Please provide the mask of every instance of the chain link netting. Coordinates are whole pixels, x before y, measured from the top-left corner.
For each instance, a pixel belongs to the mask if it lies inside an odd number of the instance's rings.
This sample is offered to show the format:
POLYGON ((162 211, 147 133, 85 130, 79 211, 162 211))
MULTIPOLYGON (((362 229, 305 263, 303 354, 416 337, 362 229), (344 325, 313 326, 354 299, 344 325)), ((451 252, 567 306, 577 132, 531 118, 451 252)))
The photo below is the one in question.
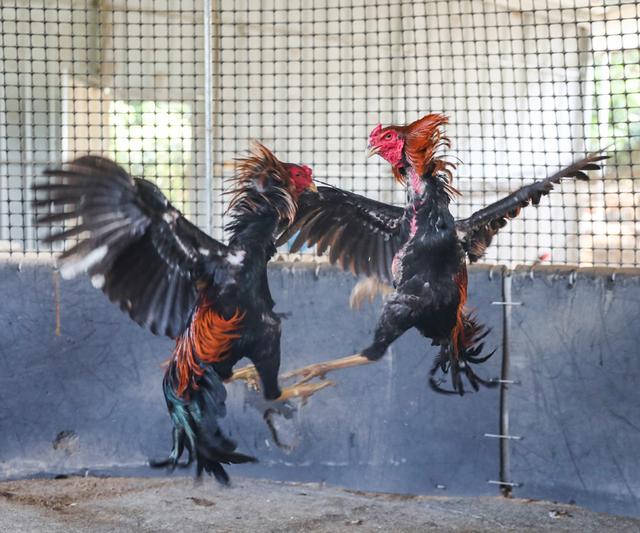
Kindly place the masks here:
POLYGON ((224 238, 225 180, 233 174, 234 161, 255 137, 274 150, 281 159, 311 165, 317 179, 388 202, 403 204, 406 195, 392 179, 387 163, 364 157, 368 133, 377 123, 407 123, 431 111, 450 115, 451 156, 459 161, 455 183, 464 195, 453 208, 462 217, 535 178, 540 178, 590 151, 607 148, 611 155, 604 170, 588 183, 565 183, 538 208, 531 208, 501 231, 485 260, 494 263, 531 263, 541 259, 560 264, 634 267, 640 263, 638 231, 640 224, 640 8, 636 2, 574 0, 428 1, 356 0, 351 2, 287 0, 92 0, 4 0, 0 5, 0 255, 32 253, 48 257, 54 250, 38 242, 40 231, 33 226, 31 186, 44 167, 88 153, 108 155, 137 175, 153 180, 188 217, 218 238, 224 238))

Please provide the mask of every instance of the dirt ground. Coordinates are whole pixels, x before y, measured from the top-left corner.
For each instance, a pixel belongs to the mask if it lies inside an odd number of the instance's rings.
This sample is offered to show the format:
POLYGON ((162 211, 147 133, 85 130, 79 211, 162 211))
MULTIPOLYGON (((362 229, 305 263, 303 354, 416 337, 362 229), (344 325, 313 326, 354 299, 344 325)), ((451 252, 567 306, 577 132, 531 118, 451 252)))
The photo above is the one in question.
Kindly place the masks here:
POLYGON ((209 480, 199 483, 187 478, 118 478, 72 477, 58 480, 28 480, 0 483, 0 531, 13 532, 159 532, 164 531, 279 532, 458 531, 472 532, 517 531, 568 531, 585 532, 640 531, 640 519, 615 517, 589 511, 577 507, 546 502, 492 497, 467 498, 411 496, 357 492, 315 484, 277 483, 265 480, 235 479, 231 488, 223 488, 209 480))

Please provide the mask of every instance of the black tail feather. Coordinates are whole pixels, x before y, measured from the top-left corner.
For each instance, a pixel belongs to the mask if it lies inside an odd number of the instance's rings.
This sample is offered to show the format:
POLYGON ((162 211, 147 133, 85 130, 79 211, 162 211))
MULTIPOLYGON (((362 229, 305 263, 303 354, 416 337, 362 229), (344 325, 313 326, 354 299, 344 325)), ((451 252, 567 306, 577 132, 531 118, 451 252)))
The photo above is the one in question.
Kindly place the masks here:
POLYGON ((185 445, 185 432, 182 430, 174 427, 173 432, 173 445, 171 453, 167 458, 157 460, 149 459, 149 466, 156 468, 167 468, 172 472, 176 467, 181 468, 185 468, 191 465, 193 458, 191 450, 189 450, 189 459, 185 462, 180 462, 179 460, 184 451, 185 445))
POLYGON ((474 390, 478 391, 481 385, 490 388, 497 386, 497 381, 483 379, 473 371, 470 364, 480 364, 488 360, 495 353, 495 349, 484 356, 480 356, 484 347, 484 340, 491 330, 478 323, 473 315, 468 314, 463 317, 464 331, 458 342, 459 349, 456 356, 452 342, 442 345, 439 353, 434 362, 429 375, 429 383, 431 388, 438 393, 464 395, 465 391, 462 376, 464 376, 474 390), (451 372, 451 379, 452 389, 443 388, 444 377, 438 379, 434 376, 439 370, 444 374, 451 372))
POLYGON ((226 390, 220 378, 211 367, 207 367, 204 374, 198 379, 198 389, 187 390, 188 397, 181 397, 176 392, 178 385, 175 365, 172 361, 165 375, 163 386, 166 401, 174 427, 172 452, 167 459, 149 462, 152 467, 169 467, 171 470, 177 466, 188 466, 195 458, 197 476, 200 477, 204 471, 215 477, 218 482, 227 485, 230 478, 221 464, 237 464, 257 461, 255 457, 235 452, 236 443, 224 434, 217 420, 226 416, 226 390), (189 451, 189 460, 186 464, 178 462, 185 448, 189 451))

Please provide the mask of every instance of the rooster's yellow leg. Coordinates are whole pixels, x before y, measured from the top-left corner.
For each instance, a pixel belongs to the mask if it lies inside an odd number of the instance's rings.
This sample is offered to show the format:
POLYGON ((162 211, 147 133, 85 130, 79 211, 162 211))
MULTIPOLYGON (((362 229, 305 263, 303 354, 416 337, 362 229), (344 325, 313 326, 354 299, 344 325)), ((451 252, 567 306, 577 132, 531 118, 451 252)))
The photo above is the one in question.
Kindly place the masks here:
POLYGON ((306 403, 307 399, 316 392, 327 387, 335 385, 329 380, 318 383, 297 383, 284 389, 276 401, 286 401, 295 398, 301 398, 303 404, 306 403))
POLYGON ((299 378, 298 384, 305 383, 316 377, 324 378, 326 374, 333 371, 371 363, 372 361, 363 355, 357 354, 310 365, 286 373, 281 376, 282 381, 296 377, 299 378))

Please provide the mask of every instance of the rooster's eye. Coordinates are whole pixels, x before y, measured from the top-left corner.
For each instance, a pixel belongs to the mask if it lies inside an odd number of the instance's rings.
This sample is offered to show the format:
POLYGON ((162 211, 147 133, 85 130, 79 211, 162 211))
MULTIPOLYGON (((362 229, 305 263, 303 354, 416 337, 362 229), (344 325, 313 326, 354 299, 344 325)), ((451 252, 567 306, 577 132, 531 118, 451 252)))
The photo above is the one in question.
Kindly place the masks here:
POLYGON ((387 133, 384 138, 388 140, 390 140, 392 138, 392 134, 391 133, 387 133))

